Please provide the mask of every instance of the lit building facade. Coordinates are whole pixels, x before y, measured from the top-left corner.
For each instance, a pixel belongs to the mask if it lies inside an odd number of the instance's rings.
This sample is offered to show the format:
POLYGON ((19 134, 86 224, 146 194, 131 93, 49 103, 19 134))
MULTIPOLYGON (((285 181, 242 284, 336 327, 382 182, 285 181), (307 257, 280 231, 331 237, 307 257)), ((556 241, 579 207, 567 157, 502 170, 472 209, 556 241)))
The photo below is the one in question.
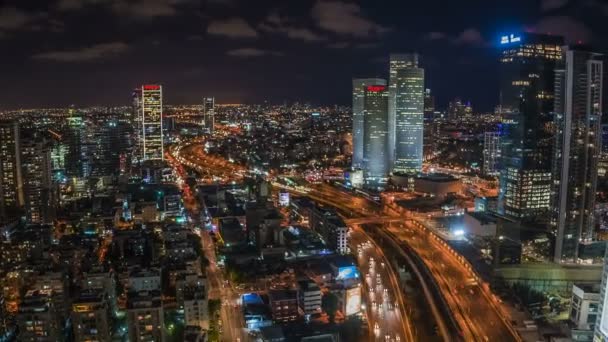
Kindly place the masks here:
POLYGON ((352 146, 353 144, 352 165, 352 169, 359 169, 363 168, 364 142, 364 129, 365 125, 364 121, 365 87, 368 85, 382 85, 386 86, 386 80, 375 78, 366 78, 364 79, 353 79, 352 83, 353 85, 352 97, 353 103, 352 105, 353 115, 352 146))
POLYGON ((112 334, 112 329, 110 311, 111 311, 109 303, 104 297, 102 291, 87 291, 74 301, 70 315, 75 339, 77 341, 106 341, 111 340, 112 334))
POLYGON ((527 34, 503 36, 501 40, 502 54, 500 60, 501 83, 500 96, 503 121, 501 127, 502 149, 502 162, 500 176, 499 213, 516 220, 529 220, 548 214, 551 202, 552 164, 553 127, 551 114, 553 110, 555 70, 556 63, 562 58, 561 53, 562 38, 553 36, 525 33, 527 34))
POLYGON ((203 100, 203 123, 206 129, 208 130, 209 134, 213 134, 214 130, 215 120, 215 101, 214 97, 204 97, 203 100))
POLYGON ((389 163, 390 159, 388 130, 389 128, 388 107, 389 99, 388 88, 384 85, 369 85, 364 87, 364 145, 363 166, 365 181, 368 187, 375 188, 381 188, 386 182, 390 168, 389 163))
MULTIPOLYGON (((407 55, 391 55, 391 81, 390 85, 391 97, 394 93, 394 105, 388 104, 395 113, 394 142, 389 142, 389 150, 394 150, 394 162, 391 162, 394 173, 417 173, 421 171, 423 158, 424 104, 425 99, 424 78, 424 69, 418 67, 418 54, 409 54, 407 55)), ((389 139, 391 139, 391 128, 389 123, 389 139)), ((389 151, 389 158, 392 156, 389 151)))
POLYGON ((497 176, 500 170, 501 148, 501 141, 499 132, 485 132, 484 137, 483 160, 483 174, 490 176, 497 176))
POLYGON ((164 159, 163 128, 163 110, 162 85, 142 85, 142 92, 141 110, 142 116, 142 149, 143 160, 155 160, 164 159))
POLYGON ((15 219, 14 214, 16 213, 16 209, 24 205, 20 156, 20 143, 19 126, 17 122, 9 121, 0 121, 0 225, 9 220, 15 219))
POLYGON ((24 203, 26 218, 26 222, 39 224, 52 222, 54 205, 54 193, 52 190, 52 180, 51 151, 49 142, 43 138, 36 135, 21 138, 21 156, 23 183, 24 203))
POLYGON ((552 222, 556 235, 555 262, 566 262, 570 263, 578 261, 578 249, 580 241, 589 241, 593 238, 594 214, 599 159, 601 150, 601 126, 603 83, 603 56, 580 48, 572 48, 564 47, 562 61, 556 70, 554 121, 556 127, 553 170, 554 200, 552 207, 552 222))

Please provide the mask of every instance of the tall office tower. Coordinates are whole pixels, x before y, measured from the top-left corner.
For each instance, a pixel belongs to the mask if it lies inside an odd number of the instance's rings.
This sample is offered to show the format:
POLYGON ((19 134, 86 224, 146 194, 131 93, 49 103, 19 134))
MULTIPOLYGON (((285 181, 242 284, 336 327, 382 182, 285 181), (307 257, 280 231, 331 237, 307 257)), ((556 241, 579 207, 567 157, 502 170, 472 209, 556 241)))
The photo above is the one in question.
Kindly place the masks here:
POLYGON ((32 134, 21 139, 21 158, 23 183, 24 203, 26 218, 26 222, 36 224, 49 223, 53 220, 53 215, 55 196, 52 190, 51 153, 49 142, 38 134, 29 132, 32 134))
POLYGON ((135 88, 132 93, 131 112, 132 135, 133 147, 133 158, 135 162, 139 161, 143 155, 143 141, 142 137, 143 133, 142 118, 142 88, 135 88))
POLYGON ((121 171, 121 156, 131 154, 131 138, 130 140, 131 131, 129 125, 115 115, 106 115, 99 113, 91 123, 93 127, 91 134, 93 138, 94 150, 91 171, 91 175, 98 177, 106 175, 118 175, 121 171))
POLYGON ((209 134, 212 134, 214 130, 215 120, 215 104, 214 97, 205 97, 203 100, 203 122, 206 129, 208 130, 209 134))
MULTIPOLYGON (((601 127, 601 132, 602 137, 601 150, 600 157, 598 163, 598 175, 601 177, 605 177, 608 173, 608 124, 603 123, 601 127)), ((602 121, 606 123, 606 118, 603 114, 602 121)), ((604 79, 605 85, 608 81, 608 76, 604 79)), ((607 65, 604 69, 608 69, 607 65)), ((608 109, 604 108, 604 112, 608 109)))
POLYGON ((501 78, 500 94, 503 119, 501 136, 502 140, 502 159, 498 208, 499 213, 516 220, 528 220, 547 214, 550 207, 551 189, 551 167, 553 136, 552 112, 556 62, 561 59, 561 46, 564 40, 559 37, 526 33, 519 36, 513 35, 505 36, 501 39, 502 55, 500 60, 501 78))
POLYGON ((500 132, 485 132, 484 137, 483 160, 483 174, 490 176, 498 176, 500 172, 501 147, 500 142, 500 132))
POLYGON ((418 67, 418 54, 391 54, 389 58, 389 93, 388 116, 388 135, 389 157, 389 170, 393 170, 393 164, 395 160, 398 128, 397 127, 397 85, 399 81, 399 71, 405 69, 418 67))
POLYGON ((448 119, 451 120, 457 120, 461 119, 465 116, 465 112, 466 106, 461 100, 460 98, 455 98, 453 101, 449 102, 448 107, 448 119))
POLYGON ((353 121, 352 142, 353 146, 352 165, 352 169, 359 169, 363 168, 364 142, 364 111, 365 87, 369 85, 382 85, 386 86, 386 82, 384 79, 372 78, 368 78, 366 79, 353 79, 353 103, 352 107, 353 113, 353 121))
POLYGON ((163 128, 162 120, 163 116, 162 85, 142 85, 142 100, 141 104, 142 122, 142 152, 143 160, 160 160, 164 159, 163 128))
POLYGON ((391 64, 391 68, 395 67, 394 78, 391 78, 391 90, 394 95, 395 126, 394 139, 394 145, 389 145, 389 149, 394 149, 393 173, 416 173, 421 171, 423 158, 424 104, 425 91, 424 86, 424 69, 418 67, 418 54, 409 54, 405 55, 391 56, 391 62, 399 62, 398 66, 391 64))
POLYGON ((0 121, 0 225, 1 225, 17 218, 18 208, 22 207, 24 203, 23 193, 20 154, 20 141, 19 126, 17 122, 9 121, 0 121))
POLYGON ((70 111, 70 115, 67 119, 67 124, 63 132, 60 144, 64 146, 67 150, 67 154, 65 156, 65 169, 67 177, 75 177, 80 178, 89 176, 88 171, 89 162, 85 145, 86 133, 85 135, 86 126, 83 117, 77 114, 73 111, 70 111))
POLYGON ((425 89, 424 98, 424 113, 425 119, 429 119, 432 120, 435 109, 435 101, 434 97, 431 93, 431 89, 427 88, 425 89))
POLYGON ((589 241, 593 236, 595 203, 599 155, 601 151, 601 126, 603 82, 603 56, 580 47, 572 48, 564 47, 562 59, 556 71, 554 118, 556 130, 555 138, 553 172, 554 197, 552 206, 553 214, 552 220, 556 233, 556 244, 554 261, 572 263, 578 261, 578 251, 579 241, 589 241))
POLYGON ((366 185, 371 188, 382 188, 387 179, 388 174, 390 169, 389 164, 389 146, 388 135, 389 119, 388 110, 389 96, 387 87, 383 84, 377 85, 368 85, 364 87, 364 141, 363 168, 366 185))

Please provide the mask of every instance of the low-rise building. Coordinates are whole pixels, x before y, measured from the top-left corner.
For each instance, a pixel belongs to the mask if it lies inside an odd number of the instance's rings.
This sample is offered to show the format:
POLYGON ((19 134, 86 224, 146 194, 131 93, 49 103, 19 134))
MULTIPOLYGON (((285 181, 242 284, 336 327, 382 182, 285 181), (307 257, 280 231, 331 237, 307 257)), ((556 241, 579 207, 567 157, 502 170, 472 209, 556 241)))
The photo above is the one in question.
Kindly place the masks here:
POLYGON ((574 284, 572 288, 572 298, 570 306, 570 311, 569 320, 573 323, 572 334, 572 341, 592 341, 596 321, 599 314, 598 308, 600 299, 600 291, 599 284, 595 285, 588 285, 574 284))
POLYGON ((104 291, 100 289, 98 290, 92 290, 82 293, 79 298, 73 302, 72 307, 71 318, 75 341, 110 341, 112 334, 110 312, 111 312, 109 303, 104 297, 104 291))
POLYGON ((164 311, 160 291, 141 291, 139 292, 132 292, 128 294, 127 307, 127 317, 129 336, 130 341, 148 341, 165 342, 164 311))
POLYGON ((53 290, 30 290, 25 295, 19 307, 16 319, 19 329, 18 341, 44 342, 53 342, 61 340, 61 327, 64 325, 59 316, 55 307, 53 290))
POLYGON ((321 307, 322 295, 321 289, 313 282, 309 280, 304 281, 299 281, 299 296, 300 306, 303 310, 305 314, 311 314, 316 313, 321 311, 321 307))
POLYGON ((270 290, 268 294, 269 298, 272 315, 273 320, 278 323, 284 323, 294 321, 298 319, 298 292, 295 290, 270 290))

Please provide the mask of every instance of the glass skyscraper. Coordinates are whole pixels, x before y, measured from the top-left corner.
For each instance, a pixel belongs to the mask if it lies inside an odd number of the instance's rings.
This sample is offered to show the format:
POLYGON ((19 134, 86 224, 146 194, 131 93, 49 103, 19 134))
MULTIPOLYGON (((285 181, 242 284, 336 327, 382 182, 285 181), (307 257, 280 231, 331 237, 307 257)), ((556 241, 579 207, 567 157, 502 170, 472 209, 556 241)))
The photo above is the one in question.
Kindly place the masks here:
POLYGON ((501 81, 500 94, 503 122, 501 127, 502 147, 502 162, 500 175, 499 212, 508 217, 518 220, 525 220, 548 214, 551 200, 552 167, 551 162, 554 129, 552 116, 554 95, 555 65, 562 58, 561 49, 564 40, 560 37, 527 33, 523 34, 503 36, 500 43, 502 50, 500 61, 501 81))
POLYGON ((365 92, 365 87, 368 85, 382 85, 386 86, 386 82, 384 79, 374 78, 366 78, 364 79, 353 79, 353 90, 352 95, 353 105, 352 103, 353 117, 352 144, 353 145, 352 166, 353 169, 359 169, 363 168, 364 142, 364 114, 365 92))
POLYGON ((388 104, 389 96, 387 87, 383 84, 371 85, 364 86, 364 139, 363 168, 366 185, 371 188, 382 188, 387 179, 389 171, 388 130, 389 126, 388 121, 388 104))
POLYGON ((390 88, 391 93, 389 117, 392 109, 394 113, 394 125, 389 122, 389 149, 394 152, 393 173, 416 173, 421 171, 423 158, 423 129, 425 92, 424 85, 424 69, 418 67, 418 54, 405 54, 403 55, 391 55, 390 88))
POLYGON ((205 97, 203 100, 203 123, 209 134, 212 134, 214 130, 215 116, 215 102, 214 97, 205 97))
POLYGON ((603 82, 603 56, 580 47, 572 48, 565 47, 563 53, 563 58, 556 71, 554 120, 556 128, 553 171, 554 183, 554 194, 552 223, 556 233, 555 262, 578 262, 579 241, 593 239, 594 214, 599 156, 601 149, 601 126, 603 82))
POLYGON ((163 159, 164 155, 162 117, 163 119, 162 106, 162 86, 158 85, 142 85, 142 99, 141 103, 142 117, 142 131, 143 160, 163 159))

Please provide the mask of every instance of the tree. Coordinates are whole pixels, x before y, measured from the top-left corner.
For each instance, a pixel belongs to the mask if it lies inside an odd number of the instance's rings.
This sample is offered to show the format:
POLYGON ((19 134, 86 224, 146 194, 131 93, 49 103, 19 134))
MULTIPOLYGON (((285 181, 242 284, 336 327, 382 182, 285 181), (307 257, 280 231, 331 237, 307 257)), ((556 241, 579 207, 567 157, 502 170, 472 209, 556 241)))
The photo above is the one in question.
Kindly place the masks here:
POLYGON ((334 322, 335 315, 338 308, 338 297, 334 294, 330 292, 322 296, 322 309, 329 315, 330 321, 330 322, 334 322))

